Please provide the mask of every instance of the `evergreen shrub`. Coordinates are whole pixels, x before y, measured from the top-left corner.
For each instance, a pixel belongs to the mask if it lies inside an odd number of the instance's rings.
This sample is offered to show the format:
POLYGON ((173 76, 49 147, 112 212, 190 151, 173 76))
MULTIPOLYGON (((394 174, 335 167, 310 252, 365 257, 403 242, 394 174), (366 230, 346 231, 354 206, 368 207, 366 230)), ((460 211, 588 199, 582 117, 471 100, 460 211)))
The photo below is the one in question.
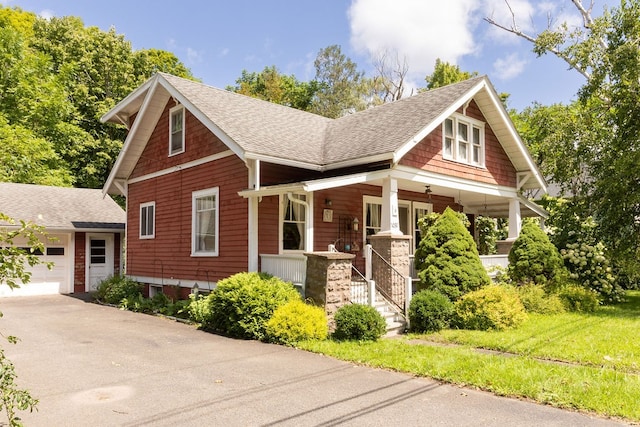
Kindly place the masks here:
POLYGON ((514 288, 497 285, 490 285, 467 294, 454 303, 455 315, 455 325, 463 329, 482 330, 502 330, 517 327, 527 319, 526 311, 514 288))
POLYGON ((292 345, 296 342, 304 340, 325 340, 328 334, 328 327, 327 318, 324 309, 306 303, 300 300, 293 300, 281 306, 275 310, 272 317, 266 322, 266 335, 268 341, 280 344, 292 345))
POLYGON ((564 267, 563 261, 558 250, 550 241, 546 233, 534 221, 526 221, 523 225, 520 235, 515 241, 508 255, 509 265, 509 275, 512 280, 519 284, 532 283, 545 286, 549 292, 567 277, 567 272, 564 267))
POLYGON ((266 324, 277 308, 291 301, 301 299, 300 295, 293 285, 280 279, 264 273, 242 272, 219 281, 216 288, 212 291, 208 298, 210 303, 211 316, 202 326, 206 329, 210 329, 232 337, 262 340, 266 337, 266 324))
POLYGON ((466 293, 477 289, 490 283, 490 279, 480 260, 476 245, 471 235, 453 210, 447 208, 443 214, 428 228, 416 251, 416 266, 420 280, 419 288, 439 291, 453 301, 466 293))
POLYGON ((378 311, 373 307, 360 304, 349 304, 339 308, 336 312, 334 316, 336 327, 332 337, 339 340, 377 341, 386 331, 386 321, 378 311))
POLYGON ((412 297, 409 308, 410 329, 415 332, 436 332, 449 326, 454 311, 453 304, 448 297, 439 292, 431 290, 421 290, 412 297))

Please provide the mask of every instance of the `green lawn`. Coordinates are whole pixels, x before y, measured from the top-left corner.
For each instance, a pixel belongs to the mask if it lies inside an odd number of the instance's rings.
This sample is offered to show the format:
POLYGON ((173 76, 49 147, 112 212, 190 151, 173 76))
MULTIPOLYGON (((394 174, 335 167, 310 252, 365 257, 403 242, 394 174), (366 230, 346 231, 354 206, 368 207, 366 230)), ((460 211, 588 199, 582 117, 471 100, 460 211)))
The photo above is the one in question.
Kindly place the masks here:
POLYGON ((640 321, 640 291, 628 292, 628 301, 624 304, 602 308, 595 314, 567 314, 547 316, 531 316, 525 324, 516 330, 501 332, 488 332, 449 330, 436 334, 416 335, 370 343, 321 341, 300 343, 299 347, 353 362, 425 376, 453 383, 476 387, 502 395, 528 398, 555 406, 592 412, 605 416, 618 417, 640 422, 640 321), (479 348, 498 350, 509 354, 487 354, 479 348))

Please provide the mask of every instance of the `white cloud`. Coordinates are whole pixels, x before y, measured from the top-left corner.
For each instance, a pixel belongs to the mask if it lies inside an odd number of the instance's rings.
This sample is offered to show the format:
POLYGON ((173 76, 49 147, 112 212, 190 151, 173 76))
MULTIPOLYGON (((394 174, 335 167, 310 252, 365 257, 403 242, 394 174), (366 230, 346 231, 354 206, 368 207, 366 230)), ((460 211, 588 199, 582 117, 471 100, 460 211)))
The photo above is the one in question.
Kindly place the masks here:
POLYGON ((228 55, 230 51, 230 49, 228 48, 224 48, 218 53, 218 57, 224 57, 228 55))
POLYGON ((497 59, 493 64, 493 75, 502 80, 509 80, 519 75, 525 70, 526 60, 519 57, 518 53, 511 53, 505 57, 497 59))
POLYGON ((187 58, 188 62, 192 64, 201 62, 202 60, 202 53, 188 46, 187 51, 187 58))
POLYGON ((55 13, 53 10, 47 9, 43 9, 39 14, 40 17, 46 20, 50 20, 51 18, 55 17, 55 13))
POLYGON ((480 5, 476 0, 451 0, 438 2, 419 0, 396 0, 392 2, 385 0, 354 0, 348 12, 351 30, 351 44, 357 51, 373 55, 385 50, 398 53, 400 58, 406 58, 409 68, 409 79, 421 78, 432 71, 437 58, 452 63, 457 63, 460 57, 473 53, 477 48, 473 38, 473 31, 478 22, 474 13, 480 5))

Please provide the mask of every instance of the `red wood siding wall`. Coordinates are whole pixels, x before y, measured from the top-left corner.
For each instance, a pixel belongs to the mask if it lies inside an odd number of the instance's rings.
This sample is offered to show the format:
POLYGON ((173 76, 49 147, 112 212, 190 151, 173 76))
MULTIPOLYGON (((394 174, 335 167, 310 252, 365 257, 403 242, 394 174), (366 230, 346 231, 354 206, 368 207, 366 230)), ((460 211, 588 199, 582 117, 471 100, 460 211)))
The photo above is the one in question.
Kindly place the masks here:
POLYGON ((517 182, 515 169, 497 139, 491 128, 487 123, 476 103, 472 101, 467 109, 467 116, 485 122, 485 168, 471 166, 449 160, 442 159, 442 125, 439 126, 401 159, 400 164, 416 168, 491 184, 515 187, 517 182))
POLYGON ((245 188, 248 181, 247 169, 237 157, 232 156, 209 163, 130 185, 128 192, 129 196, 127 262, 127 274, 141 276, 188 279, 206 282, 207 274, 210 281, 215 281, 247 269, 247 230, 248 202, 236 193, 245 188), (191 257, 192 192, 214 187, 219 187, 219 257, 191 257), (155 239, 139 239, 140 203, 155 202, 155 239))
POLYGON ((174 105, 174 101, 169 101, 152 134, 131 176, 133 178, 153 172, 176 166, 191 161, 227 150, 228 148, 197 119, 185 109, 185 152, 168 157, 169 111, 174 105))
POLYGON ((74 265, 73 292, 76 293, 82 293, 86 291, 85 283, 86 277, 86 233, 82 232, 76 232, 75 237, 74 265))

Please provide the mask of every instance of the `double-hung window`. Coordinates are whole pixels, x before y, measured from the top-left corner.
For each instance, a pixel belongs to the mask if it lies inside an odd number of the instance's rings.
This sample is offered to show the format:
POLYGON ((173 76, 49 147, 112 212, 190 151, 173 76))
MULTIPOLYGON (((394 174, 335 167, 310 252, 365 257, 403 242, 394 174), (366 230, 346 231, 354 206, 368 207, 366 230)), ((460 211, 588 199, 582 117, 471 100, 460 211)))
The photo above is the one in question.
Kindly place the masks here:
POLYGON ((139 235, 140 239, 150 239, 155 237, 155 202, 148 202, 140 204, 140 231, 139 235))
POLYGON ((293 201, 286 195, 282 197, 282 208, 281 219, 282 227, 281 242, 283 251, 301 251, 305 250, 306 222, 306 211, 307 207, 305 195, 297 194, 292 194, 293 201))
POLYGON ((378 197, 368 196, 364 196, 363 200, 364 210, 363 216, 365 221, 364 231, 365 235, 365 241, 369 244, 369 236, 373 235, 381 231, 382 202, 382 199, 378 197))
POLYGON ((183 106, 181 105, 174 107, 170 110, 169 137, 169 156, 184 152, 185 148, 185 134, 184 130, 185 118, 185 111, 183 106))
POLYGON ((484 167, 484 123, 464 116, 455 115, 444 120, 443 127, 443 158, 475 166, 484 167))
POLYGON ((219 189, 218 187, 209 189, 192 192, 192 256, 218 256, 219 246, 219 189))

